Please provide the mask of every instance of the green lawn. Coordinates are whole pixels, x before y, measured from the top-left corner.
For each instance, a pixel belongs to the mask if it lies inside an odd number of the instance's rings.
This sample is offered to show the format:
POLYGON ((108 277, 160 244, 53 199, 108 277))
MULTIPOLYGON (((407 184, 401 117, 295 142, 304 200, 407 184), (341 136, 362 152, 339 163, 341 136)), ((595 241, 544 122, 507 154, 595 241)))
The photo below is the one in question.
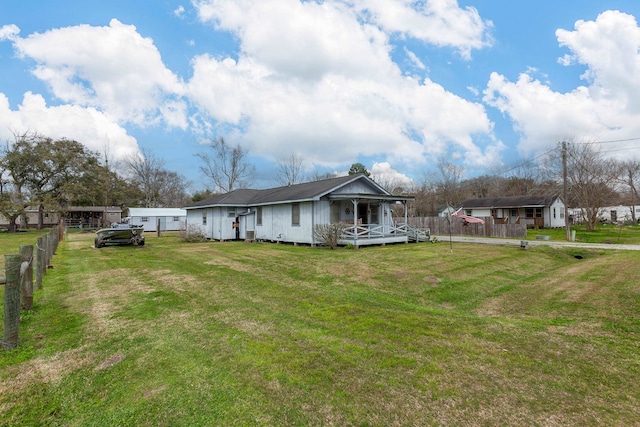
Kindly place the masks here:
MULTIPOLYGON (((602 224, 597 226, 596 230, 591 231, 587 231, 584 225, 571 226, 571 231, 575 231, 575 237, 577 242, 594 243, 623 244, 640 244, 640 226, 636 225, 623 225, 621 226, 609 224, 602 224)), ((531 229, 527 230, 527 239, 535 239, 537 235, 544 235, 551 236, 552 240, 566 241, 566 232, 564 228, 558 228, 554 229, 531 229)))
POLYGON ((0 425, 85 426, 349 425, 368 426, 419 425, 492 426, 496 425, 623 426, 639 424, 640 400, 640 280, 636 277, 640 252, 570 250, 536 247, 523 251, 518 248, 456 244, 417 244, 334 250, 262 243, 180 243, 174 235, 148 236, 146 246, 93 248, 93 234, 70 233, 57 251, 42 289, 34 295, 35 310, 22 316, 20 348, 0 353, 0 425))

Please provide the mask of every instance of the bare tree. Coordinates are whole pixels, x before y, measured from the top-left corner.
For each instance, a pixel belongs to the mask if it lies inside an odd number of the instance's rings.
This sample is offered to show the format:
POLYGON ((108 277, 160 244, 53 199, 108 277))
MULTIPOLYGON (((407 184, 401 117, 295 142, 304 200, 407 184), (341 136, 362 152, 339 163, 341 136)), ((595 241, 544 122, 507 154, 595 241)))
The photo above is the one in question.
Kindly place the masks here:
POLYGON ((144 195, 143 203, 145 207, 152 208, 161 206, 159 200, 162 184, 162 174, 165 164, 163 160, 158 158, 146 149, 142 149, 140 154, 132 154, 125 159, 125 163, 132 178, 144 195))
MULTIPOLYGON (((620 165, 617 161, 605 157, 594 143, 566 143, 566 165, 569 199, 563 202, 581 209, 588 230, 594 230, 604 207, 617 204, 619 196, 616 190, 616 185, 619 181, 620 173, 620 165)), ((562 152, 554 151, 550 156, 550 163, 546 163, 555 171, 557 177, 562 177, 562 152)))
POLYGON ((279 184, 286 186, 296 184, 304 181, 304 177, 302 171, 303 158, 295 152, 291 152, 287 157, 279 159, 277 163, 276 178, 279 184))
POLYGON ((621 183, 627 188, 625 188, 627 196, 625 199, 626 203, 631 206, 631 213, 633 222, 636 223, 637 221, 634 205, 640 204, 640 160, 636 159, 621 162, 621 183))
POLYGON ((163 207, 179 207, 189 203, 187 192, 186 190, 189 184, 185 177, 179 174, 166 170, 164 161, 156 156, 148 150, 143 149, 140 154, 132 155, 125 159, 126 164, 133 181, 143 194, 143 199, 142 204, 146 207, 150 208, 163 207))
POLYGON ((441 200, 447 204, 453 206, 461 202, 460 181, 462 175, 464 171, 462 167, 444 159, 440 158, 437 165, 439 173, 439 177, 435 180, 437 181, 438 192, 441 196, 441 200))
POLYGON ((164 170, 161 175, 162 187, 159 199, 162 206, 167 207, 179 207, 187 205, 191 203, 190 196, 188 195, 186 190, 190 183, 184 176, 174 172, 164 170))
POLYGON ((203 163, 200 168, 204 175, 211 179, 216 188, 213 191, 229 192, 235 189, 248 186, 252 180, 255 173, 255 166, 248 161, 248 151, 239 145, 233 147, 227 144, 223 138, 219 137, 211 142, 209 146, 209 151, 195 154, 203 163))
POLYGON ((321 172, 316 170, 309 175, 309 181, 318 181, 326 179, 331 179, 336 177, 337 175, 333 172, 321 172))

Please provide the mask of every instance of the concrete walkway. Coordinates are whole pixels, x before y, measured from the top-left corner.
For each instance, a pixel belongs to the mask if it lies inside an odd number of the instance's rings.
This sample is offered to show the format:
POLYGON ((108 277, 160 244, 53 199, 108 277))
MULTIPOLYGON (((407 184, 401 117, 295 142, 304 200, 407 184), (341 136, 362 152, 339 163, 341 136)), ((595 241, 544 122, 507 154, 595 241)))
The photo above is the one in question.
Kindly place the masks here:
MULTIPOLYGON (((640 245, 626 244, 609 244, 593 243, 573 242, 529 239, 506 239, 464 236, 451 236, 451 241, 455 243, 487 244, 491 245, 510 246, 521 247, 521 241, 525 240, 528 247, 539 246, 569 247, 591 249, 624 250, 631 250, 640 251, 640 245)), ((448 243, 450 239, 448 235, 442 235, 440 236, 431 236, 432 239, 436 238, 439 242, 448 243)))

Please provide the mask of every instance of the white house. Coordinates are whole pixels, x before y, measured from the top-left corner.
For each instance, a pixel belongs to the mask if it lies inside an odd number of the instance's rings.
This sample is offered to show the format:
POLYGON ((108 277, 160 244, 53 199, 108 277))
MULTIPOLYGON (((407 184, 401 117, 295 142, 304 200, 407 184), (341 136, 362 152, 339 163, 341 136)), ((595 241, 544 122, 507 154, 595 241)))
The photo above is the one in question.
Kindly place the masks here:
MULTIPOLYGON (((640 218, 640 206, 637 205, 631 206, 618 205, 620 206, 611 206, 600 208, 598 211, 598 218, 603 221, 611 223, 638 221, 640 218)), ((572 208, 570 213, 574 223, 580 223, 583 221, 584 213, 583 209, 579 208, 572 208)))
POLYGON ((525 224, 529 227, 538 228, 559 228, 565 226, 564 204, 560 196, 546 195, 540 196, 525 196, 469 199, 464 201, 461 206, 465 214, 477 217, 493 217, 495 223, 525 224))
POLYGON ((129 208, 129 218, 128 223, 134 225, 144 225, 144 231, 158 231, 158 223, 160 227, 160 231, 178 231, 184 226, 187 214, 186 210, 181 208, 129 208))
POLYGON ((359 174, 262 190, 250 189, 241 189, 207 199, 187 207, 187 227, 198 226, 208 239, 222 240, 246 239, 298 243, 314 245, 320 243, 314 236, 314 227, 321 224, 345 223, 347 227, 340 244, 367 245, 409 241, 406 203, 413 197, 393 196, 365 175, 359 174), (396 204, 404 205, 405 220, 402 225, 393 222, 391 206, 396 204))

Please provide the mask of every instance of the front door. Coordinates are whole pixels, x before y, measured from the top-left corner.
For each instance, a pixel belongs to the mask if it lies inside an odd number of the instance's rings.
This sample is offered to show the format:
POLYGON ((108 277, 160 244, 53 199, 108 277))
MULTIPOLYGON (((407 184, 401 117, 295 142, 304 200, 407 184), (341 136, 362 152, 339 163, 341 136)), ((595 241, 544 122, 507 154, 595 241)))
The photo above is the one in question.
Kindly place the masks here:
POLYGON ((510 209, 510 214, 509 223, 514 224, 518 223, 518 209, 510 209))
POLYGON ((369 223, 368 216, 368 211, 369 207, 368 203, 359 203, 358 206, 358 214, 357 216, 359 225, 360 224, 367 224, 369 223))

